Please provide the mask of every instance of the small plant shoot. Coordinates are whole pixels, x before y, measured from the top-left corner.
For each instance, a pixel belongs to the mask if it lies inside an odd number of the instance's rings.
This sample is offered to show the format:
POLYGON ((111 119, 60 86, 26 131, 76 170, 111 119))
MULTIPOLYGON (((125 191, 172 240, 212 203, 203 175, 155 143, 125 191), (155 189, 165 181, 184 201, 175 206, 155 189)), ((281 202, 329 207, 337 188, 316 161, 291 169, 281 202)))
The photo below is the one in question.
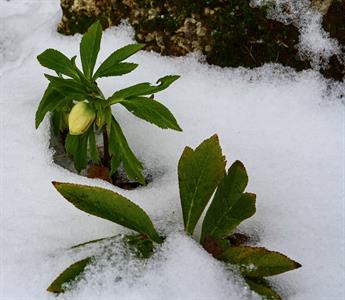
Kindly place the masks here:
MULTIPOLYGON (((256 195, 245 191, 248 181, 248 176, 244 165, 239 161, 235 161, 226 172, 225 167, 226 161, 219 144, 218 137, 215 135, 204 141, 194 150, 189 147, 185 148, 178 164, 178 175, 183 219, 186 233, 192 235, 201 216, 214 193, 213 198, 207 210, 203 221, 200 242, 204 249, 220 261, 237 266, 249 288, 266 299, 277 300, 281 299, 280 295, 273 289, 265 278, 299 268, 301 265, 279 252, 267 250, 267 248, 245 245, 250 238, 245 234, 233 232, 239 224, 253 215, 256 210, 255 205, 256 195)), ((54 187, 68 201, 80 210, 124 226, 137 232, 137 234, 124 236, 122 241, 141 258, 149 258, 153 253, 155 244, 161 244, 164 240, 157 232, 147 214, 138 206, 126 198, 116 193, 102 188, 66 183, 53 182, 54 187)), ((59 275, 47 289, 51 292, 60 293, 65 291, 64 285, 77 279, 92 260, 92 256, 72 265, 59 275)), ((110 238, 102 238, 71 247, 76 248, 110 238)))
POLYGON ((102 62, 96 71, 95 67, 102 37, 102 28, 100 23, 96 22, 88 30, 81 39, 80 48, 82 71, 76 66, 76 56, 69 58, 57 50, 53 49, 48 49, 36 57, 41 65, 55 72, 57 76, 45 75, 49 82, 36 112, 35 125, 37 129, 47 113, 51 111, 53 131, 56 135, 68 132, 64 142, 66 152, 73 160, 75 169, 79 172, 87 167, 89 160, 94 164, 106 168, 110 178, 116 173, 121 163, 129 178, 145 185, 145 179, 142 172, 143 166, 129 146, 119 122, 112 113, 111 107, 116 104, 121 105, 136 116, 163 129, 172 129, 178 131, 182 131, 175 118, 169 110, 154 98, 155 94, 169 87, 180 76, 170 75, 158 79, 156 86, 146 82, 137 84, 115 92, 107 98, 98 86, 97 79, 104 77, 119 76, 126 74, 134 70, 139 65, 132 63, 122 62, 143 48, 144 44, 131 44, 118 49, 102 62), (96 142, 96 133, 101 133, 103 137, 103 146, 99 147, 96 142))
POLYGON ((178 169, 179 185, 184 223, 186 232, 192 235, 195 227, 202 213, 211 199, 212 193, 216 192, 206 212, 202 225, 200 244, 217 259, 230 264, 237 265, 249 287, 265 299, 279 300, 281 298, 270 286, 264 278, 299 268, 301 265, 279 252, 271 251, 261 247, 246 246, 242 245, 250 238, 245 235, 233 232, 237 226, 243 221, 255 214, 256 195, 245 191, 248 181, 248 176, 244 165, 239 161, 235 161, 226 172, 225 168, 225 159, 222 153, 217 135, 215 135, 203 142, 194 150, 189 147, 185 148, 179 162, 178 169))

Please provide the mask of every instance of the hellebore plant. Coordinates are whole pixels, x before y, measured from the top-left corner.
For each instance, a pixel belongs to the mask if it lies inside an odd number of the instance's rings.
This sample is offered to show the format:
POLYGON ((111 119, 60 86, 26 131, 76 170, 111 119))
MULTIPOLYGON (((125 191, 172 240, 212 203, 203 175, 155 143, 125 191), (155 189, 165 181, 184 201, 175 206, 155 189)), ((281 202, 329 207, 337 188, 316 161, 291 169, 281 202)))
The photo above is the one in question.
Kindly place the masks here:
MULTIPOLYGON (((243 276, 250 289, 254 291, 265 299, 280 300, 279 294, 273 290, 269 283, 265 278, 299 268, 301 265, 281 253, 245 244, 251 239, 243 233, 233 232, 241 222, 252 216, 255 212, 256 194, 244 192, 248 182, 248 177, 244 165, 239 161, 234 162, 226 173, 225 169, 226 161, 219 144, 218 137, 215 135, 203 142, 194 150, 189 147, 185 148, 178 164, 178 176, 183 219, 186 233, 192 236, 196 225, 215 190, 215 193, 203 221, 200 242, 203 248, 219 260, 234 265, 243 276)), ((125 241, 141 258, 147 258, 151 256, 154 250, 154 243, 159 244, 164 243, 164 238, 157 233, 152 222, 148 216, 140 207, 121 195, 105 189, 75 184, 53 182, 54 186, 61 195, 79 209, 88 213, 124 226, 137 232, 135 235, 125 236, 125 241)), ((93 261, 94 257, 88 257, 72 265, 57 277, 48 288, 49 292, 60 293, 65 291, 66 283, 73 282, 84 271, 85 267, 93 261)), ((75 246, 73 248, 100 241, 97 240, 75 246)))
POLYGON ((65 150, 72 157, 75 168, 79 172, 87 167, 89 157, 95 165, 99 164, 109 169, 110 176, 116 173, 118 167, 122 164, 129 178, 145 185, 145 179, 142 173, 143 167, 130 148, 119 124, 112 113, 111 105, 120 104, 136 116, 156 125, 161 128, 182 131, 172 113, 163 105, 154 99, 154 94, 169 87, 180 76, 165 76, 157 81, 158 85, 152 85, 146 82, 134 85, 115 92, 109 97, 105 97, 95 81, 102 77, 119 76, 133 71, 138 65, 133 63, 122 62, 143 48, 144 44, 131 44, 119 49, 114 52, 94 71, 102 36, 102 28, 99 22, 95 22, 84 35, 80 44, 80 55, 82 66, 82 71, 76 66, 76 55, 70 59, 60 52, 54 49, 48 49, 36 57, 41 65, 56 72, 57 76, 45 74, 49 84, 37 109, 35 123, 37 129, 47 113, 51 111, 53 130, 56 135, 67 130, 69 131, 65 140, 65 150), (100 152, 97 146, 95 135, 98 131, 103 133, 103 158, 100 157, 100 152))

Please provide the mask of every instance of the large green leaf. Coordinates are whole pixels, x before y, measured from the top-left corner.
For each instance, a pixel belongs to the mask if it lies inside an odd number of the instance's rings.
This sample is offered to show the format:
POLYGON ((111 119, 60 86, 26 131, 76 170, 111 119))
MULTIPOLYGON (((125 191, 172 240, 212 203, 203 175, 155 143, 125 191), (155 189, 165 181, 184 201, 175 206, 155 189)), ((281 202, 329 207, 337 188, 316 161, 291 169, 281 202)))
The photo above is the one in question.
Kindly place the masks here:
POLYGON ((146 45, 142 44, 130 44, 119 49, 112 53, 101 65, 95 73, 93 77, 95 80, 99 77, 111 76, 115 76, 125 74, 130 72, 138 66, 136 64, 124 63, 120 62, 124 60, 137 52, 142 49, 146 45))
POLYGON ((45 74, 45 77, 49 80, 52 87, 52 88, 56 89, 59 93, 71 99, 79 100, 83 100, 87 97, 86 92, 84 86, 81 84, 72 79, 65 79, 45 74))
POLYGON ((112 118, 109 139, 109 151, 112 156, 112 164, 111 173, 116 172, 115 166, 119 166, 121 160, 124 168, 129 177, 137 181, 142 184, 145 184, 145 179, 142 173, 143 167, 139 160, 136 157, 130 148, 120 126, 114 118, 112 118))
POLYGON ((158 243, 162 242, 151 221, 147 214, 137 205, 121 195, 106 189, 101 188, 68 183, 63 183, 53 182, 55 188, 59 191, 61 195, 79 209, 85 212, 113 222, 134 230, 145 235, 152 240, 158 243))
POLYGON ((153 94, 163 90, 170 86, 173 82, 177 80, 180 76, 174 75, 168 75, 158 80, 157 83, 160 83, 156 86, 152 85, 148 82, 137 84, 133 86, 120 90, 116 92, 109 98, 110 102, 108 103, 112 104, 118 102, 118 99, 128 99, 128 98, 140 96, 153 94))
POLYGON ((88 264, 92 261, 92 257, 88 257, 88 258, 82 260, 75 263, 70 266, 59 275, 50 285, 47 289, 47 291, 55 293, 61 293, 65 292, 65 285, 77 279, 77 278, 85 269, 88 264))
POLYGON ((204 141, 194 150, 188 147, 185 148, 178 164, 178 174, 180 194, 185 229, 188 233, 192 234, 197 223, 211 196, 224 175, 225 159, 222 153, 217 135, 213 135, 212 137, 204 141))
POLYGON ((248 182, 248 177, 244 166, 240 161, 236 161, 228 170, 228 174, 224 177, 217 190, 209 208, 208 209, 202 227, 201 244, 206 236, 212 236, 213 238, 220 239, 228 235, 244 220, 255 214, 255 194, 243 194, 248 182))
POLYGON ((85 34, 84 34, 80 44, 80 53, 83 71, 86 77, 91 80, 94 68, 100 48, 101 39, 102 35, 102 27, 99 21, 98 21, 91 26, 85 34))
POLYGON ((37 58, 41 65, 45 67, 53 70, 57 72, 68 76, 75 79, 78 79, 79 77, 72 63, 69 58, 68 58, 62 53, 57 50, 53 49, 48 49, 44 51, 44 52, 37 56, 37 58))
POLYGON ((161 128, 165 129, 168 128, 173 129, 178 131, 182 131, 175 118, 169 110, 165 106, 158 102, 152 99, 144 97, 137 97, 135 98, 131 98, 124 100, 120 102, 124 107, 138 117, 156 125, 161 128))
POLYGON ((249 277, 262 277, 271 276, 282 273, 299 268, 301 265, 282 254, 278 252, 268 250, 261 247, 257 247, 242 246, 238 247, 229 247, 219 258, 224 261, 233 264, 238 265, 242 274, 249 277))
POLYGON ((266 280, 262 278, 252 278, 246 277, 245 280, 249 286, 251 290, 252 290, 258 294, 264 298, 262 299, 271 300, 282 300, 282 299, 278 293, 274 291, 266 280))
POLYGON ((43 120, 47 112, 51 112, 53 111, 58 107, 62 106, 68 102, 69 101, 71 101, 56 90, 52 88, 52 84, 49 84, 41 100, 37 110, 36 112, 35 121, 35 125, 36 129, 38 128, 40 124, 43 120))

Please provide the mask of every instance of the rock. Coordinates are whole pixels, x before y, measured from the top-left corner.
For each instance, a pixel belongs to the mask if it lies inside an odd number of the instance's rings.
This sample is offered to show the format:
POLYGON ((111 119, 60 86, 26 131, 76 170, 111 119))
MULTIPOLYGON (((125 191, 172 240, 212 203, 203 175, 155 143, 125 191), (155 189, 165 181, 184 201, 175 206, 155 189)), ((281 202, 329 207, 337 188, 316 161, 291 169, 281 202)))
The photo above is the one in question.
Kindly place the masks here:
POLYGON ((345 75, 345 0, 333 0, 327 12, 324 16, 322 25, 325 30, 330 33, 330 37, 337 39, 340 44, 342 48, 342 54, 338 56, 334 55, 330 58, 330 62, 328 67, 320 72, 327 78, 331 78, 344 81, 345 75))
MULTIPOLYGON (((122 19, 127 19, 130 25, 134 27, 136 40, 146 44, 146 50, 153 50, 162 54, 180 56, 192 52, 199 52, 204 55, 208 63, 226 67, 257 67, 269 62, 278 63, 300 70, 311 68, 310 62, 299 57, 297 47, 299 36, 299 30, 292 25, 285 25, 277 21, 266 19, 266 13, 267 7, 250 7, 250 0, 204 0, 200 1, 188 0, 170 0, 166 1, 152 0, 61 0, 61 5, 63 12, 63 17, 58 27, 58 31, 65 34, 83 33, 97 18, 101 21, 103 28, 119 24, 122 19)), ((338 32, 338 23, 342 21, 340 27, 344 28, 345 20, 345 14, 341 14, 344 2, 325 0, 314 0, 312 4, 325 14, 325 29, 331 31, 338 32), (339 20, 333 21, 333 15, 338 16, 339 20)), ((323 71, 326 76, 341 79, 341 71, 337 70, 343 66, 338 56, 331 59, 331 68, 323 71), (336 68, 332 67, 336 60, 340 61, 336 68), (333 75, 333 70, 337 73, 333 75)))
POLYGON ((312 0, 311 2, 313 7, 319 11, 322 15, 325 15, 328 11, 328 10, 331 5, 333 0, 312 0))

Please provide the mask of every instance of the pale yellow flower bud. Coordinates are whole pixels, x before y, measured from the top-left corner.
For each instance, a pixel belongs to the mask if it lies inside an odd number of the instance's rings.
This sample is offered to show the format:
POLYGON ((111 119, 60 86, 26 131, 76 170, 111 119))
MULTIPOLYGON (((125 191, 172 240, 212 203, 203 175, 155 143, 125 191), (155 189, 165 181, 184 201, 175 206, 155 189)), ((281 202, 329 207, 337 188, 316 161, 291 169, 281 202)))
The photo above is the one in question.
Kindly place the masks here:
POLYGON ((74 105, 68 117, 69 133, 72 135, 80 135, 86 132, 92 124, 95 119, 96 115, 94 110, 92 109, 88 103, 84 102, 78 102, 78 103, 74 105))

